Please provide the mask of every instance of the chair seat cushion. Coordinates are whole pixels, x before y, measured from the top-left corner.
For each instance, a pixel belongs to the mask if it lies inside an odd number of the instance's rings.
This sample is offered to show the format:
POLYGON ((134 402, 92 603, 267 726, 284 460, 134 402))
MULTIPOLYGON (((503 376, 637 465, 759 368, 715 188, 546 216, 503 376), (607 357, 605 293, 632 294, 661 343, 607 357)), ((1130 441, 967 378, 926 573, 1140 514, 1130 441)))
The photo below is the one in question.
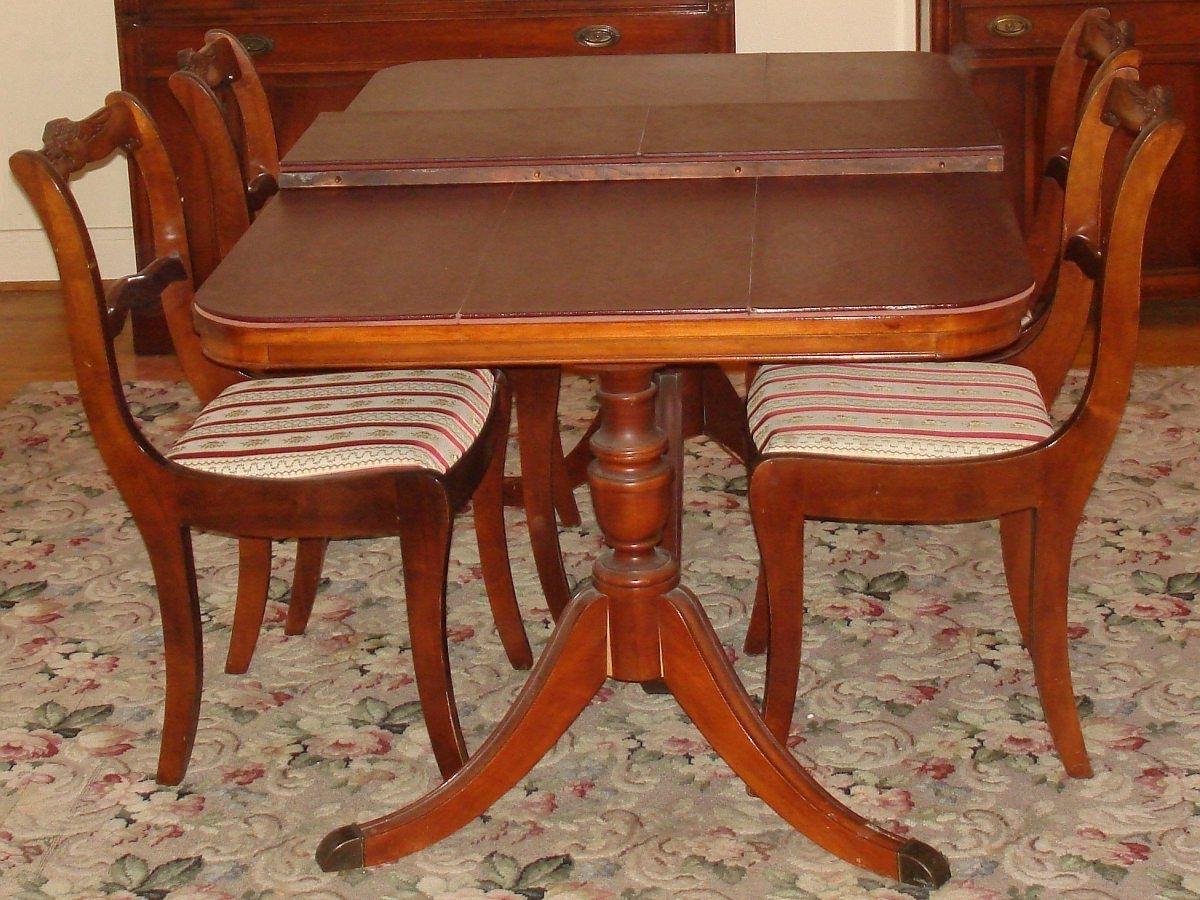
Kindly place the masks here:
POLYGON ((229 387, 213 400, 166 454, 175 464, 224 475, 264 478, 300 478, 382 468, 419 468, 444 473, 451 469, 478 438, 490 413, 495 377, 488 369, 371 371, 250 380, 229 387))
POLYGON ((1016 366, 975 362, 942 363, 882 363, 819 365, 770 365, 762 367, 750 387, 747 400, 749 426, 757 448, 763 454, 795 453, 890 459, 938 459, 974 457, 1014 451, 1049 438, 1054 429, 1032 372, 1016 366))

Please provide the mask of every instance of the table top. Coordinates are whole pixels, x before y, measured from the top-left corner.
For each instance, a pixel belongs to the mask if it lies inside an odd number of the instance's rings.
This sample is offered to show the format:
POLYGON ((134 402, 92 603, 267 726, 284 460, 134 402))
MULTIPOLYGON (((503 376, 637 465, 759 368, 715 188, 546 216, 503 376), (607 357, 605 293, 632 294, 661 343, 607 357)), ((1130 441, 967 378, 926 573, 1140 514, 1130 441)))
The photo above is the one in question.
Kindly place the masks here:
POLYGON ((820 356, 955 357, 987 352, 1015 339, 1034 281, 1014 216, 996 175, 948 174, 423 186, 280 192, 198 292, 195 317, 208 353, 222 364, 263 368, 723 361, 820 356))
POLYGON ((378 72, 344 113, 323 113, 282 161, 282 187, 640 178, 980 171, 1000 171, 1004 161, 998 132, 948 58, 923 52, 625 56, 429 61, 398 66, 378 72))

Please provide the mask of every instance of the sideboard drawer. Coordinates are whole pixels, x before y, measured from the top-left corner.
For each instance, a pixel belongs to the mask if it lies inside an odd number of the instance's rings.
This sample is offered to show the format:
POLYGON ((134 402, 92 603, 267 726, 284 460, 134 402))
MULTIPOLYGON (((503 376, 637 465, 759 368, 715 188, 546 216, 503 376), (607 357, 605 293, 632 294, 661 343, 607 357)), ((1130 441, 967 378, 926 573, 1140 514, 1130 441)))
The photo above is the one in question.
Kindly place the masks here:
POLYGON ((576 14, 533 17, 428 19, 383 23, 378 22, 260 23, 251 26, 218 18, 202 25, 152 25, 142 29, 144 60, 148 72, 162 76, 176 69, 178 50, 200 46, 205 28, 222 26, 245 38, 254 55, 256 65, 265 73, 298 71, 371 71, 400 62, 423 59, 620 53, 703 52, 712 50, 717 19, 706 11, 607 15, 576 14))
MULTIPOLYGON (((1073 23, 1083 11, 1097 3, 1027 4, 1011 2, 962 7, 962 33, 955 42, 992 51, 1015 50, 1043 50, 1056 53, 1073 23)), ((1134 24, 1135 41, 1139 45, 1195 45, 1200 43, 1200 12, 1193 3, 1173 2, 1103 3, 1112 13, 1114 21, 1127 20, 1134 24)))

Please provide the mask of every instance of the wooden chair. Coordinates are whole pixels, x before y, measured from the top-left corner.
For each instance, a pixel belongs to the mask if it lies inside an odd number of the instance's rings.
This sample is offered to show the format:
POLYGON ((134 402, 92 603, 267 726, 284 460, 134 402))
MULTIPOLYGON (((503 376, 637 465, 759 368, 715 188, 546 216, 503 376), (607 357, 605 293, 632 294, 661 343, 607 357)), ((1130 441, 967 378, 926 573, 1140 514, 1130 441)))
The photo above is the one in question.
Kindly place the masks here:
MULTIPOLYGON (((1141 52, 1133 46, 1133 28, 1128 22, 1113 22, 1107 8, 1085 9, 1068 31, 1053 68, 1044 135, 1043 176, 1027 241, 1036 280, 1035 299, 1015 345, 985 359, 1005 361, 1019 348, 1039 341, 1044 351, 1053 351, 1054 359, 1044 358, 1039 366, 1041 388, 1048 406, 1056 399, 1083 338, 1087 322, 1087 309, 1079 308, 1056 318, 1052 333, 1042 334, 1050 320, 1047 314, 1054 294, 1053 287, 1063 223, 1063 203, 1072 147, 1085 102, 1101 81, 1118 68, 1140 68, 1141 52)), ((766 584, 760 573, 753 613, 744 646, 745 652, 754 656, 766 651, 767 637, 765 596, 766 584)), ((750 366, 747 379, 752 381, 758 367, 750 366)))
MULTIPOLYGON (((280 160, 268 98, 251 58, 234 34, 215 28, 206 34, 204 47, 179 53, 180 69, 169 78, 169 85, 198 138, 208 172, 209 195, 186 198, 197 283, 201 283, 246 231, 255 215, 277 191, 280 160)), ((535 563, 543 590, 555 619, 571 597, 559 547, 556 516, 568 527, 581 522, 571 487, 583 480, 581 467, 576 482, 568 481, 557 416, 561 372, 557 367, 509 369, 505 374, 515 400, 522 477, 505 482, 505 503, 525 507, 535 563)), ((292 604, 311 608, 327 540, 315 539, 299 543, 292 604)), ((261 563, 250 564, 251 559, 270 561, 270 542, 245 546, 247 574, 261 570, 261 563)), ((260 590, 260 580, 250 579, 246 590, 260 590)))
MULTIPOLYGON (((1113 22, 1108 9, 1092 8, 1081 13, 1068 32, 1052 71, 1043 138, 1042 177, 1037 194, 1033 220, 1027 239, 1039 290, 1022 337, 1024 341, 1032 340, 1043 325, 1053 290, 1053 279, 1058 259, 1065 189, 1078 122, 1088 96, 1098 83, 1117 68, 1141 68, 1141 52, 1133 44, 1133 29, 1129 22, 1113 22)), ((1081 320, 1074 323, 1073 331, 1062 334, 1063 366, 1058 386, 1047 396, 1051 403, 1057 394, 1087 324, 1081 320)))
POLYGON ((200 140, 200 147, 208 173, 208 195, 184 197, 195 268, 194 283, 199 287, 247 229, 254 217, 278 191, 280 156, 267 95, 250 57, 239 40, 229 32, 213 30, 206 37, 206 44, 199 51, 182 51, 179 55, 180 69, 169 78, 168 85, 200 140))
MULTIPOLYGON (((175 176, 157 130, 142 106, 129 94, 113 93, 103 108, 83 121, 55 120, 46 127, 44 149, 13 154, 9 166, 42 220, 56 256, 67 310, 68 330, 82 401, 98 448, 144 539, 154 572, 162 617, 166 662, 166 708, 158 770, 160 783, 178 783, 184 776, 195 737, 203 679, 200 619, 189 529, 196 528, 255 540, 399 535, 411 640, 420 699, 439 767, 447 778, 464 764, 466 753, 455 707, 446 644, 445 583, 453 515, 473 497, 480 551, 489 597, 504 646, 514 666, 529 667, 532 661, 509 574, 500 501, 509 409, 504 377, 485 370, 433 370, 398 373, 361 373, 243 381, 204 360, 192 331, 190 259, 175 176), (143 436, 127 407, 112 347, 130 309, 160 300, 186 372, 211 400, 191 428, 163 455, 143 436), (68 182, 73 173, 120 150, 127 155, 149 201, 156 259, 104 291, 90 240, 68 182)), ((235 618, 254 622, 241 633, 256 635, 263 609, 238 607, 235 618)))
POLYGON ((1143 90, 1132 67, 1109 70, 1089 95, 1072 153, 1065 191, 1055 293, 1044 329, 1001 361, 762 367, 750 386, 747 413, 758 456, 752 462, 750 505, 765 572, 766 602, 759 601, 753 617, 768 626, 768 657, 764 712, 769 727, 782 740, 788 736, 796 693, 802 634, 803 532, 806 518, 858 521, 947 523, 999 518, 1007 585, 1022 637, 1030 651, 1047 721, 1067 773, 1080 778, 1091 774, 1072 689, 1067 644, 1067 593, 1073 538, 1085 504, 1118 428, 1129 390, 1138 332, 1141 262, 1146 219, 1160 179, 1184 132, 1164 89, 1143 90), (1094 354, 1082 400, 1068 420, 1055 429, 1046 411, 1065 349, 1055 343, 1067 320, 1086 315, 1095 305, 1097 316, 1094 354), (1116 129, 1134 138, 1114 190, 1104 191, 1105 157, 1116 129))

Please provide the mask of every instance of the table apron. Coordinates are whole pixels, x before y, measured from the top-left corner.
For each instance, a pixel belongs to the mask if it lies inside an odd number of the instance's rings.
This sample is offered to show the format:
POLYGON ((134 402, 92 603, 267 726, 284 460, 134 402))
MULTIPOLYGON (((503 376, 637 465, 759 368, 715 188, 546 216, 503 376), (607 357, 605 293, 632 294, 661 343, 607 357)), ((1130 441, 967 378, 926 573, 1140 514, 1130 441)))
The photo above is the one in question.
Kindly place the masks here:
POLYGON ((792 317, 767 315, 714 324, 712 320, 580 322, 446 323, 331 325, 257 326, 199 317, 197 323, 207 355, 219 364, 265 370, 415 366, 461 366, 733 362, 812 359, 951 359, 982 355, 1014 342, 1026 301, 1022 299, 981 312, 798 320, 792 317))

